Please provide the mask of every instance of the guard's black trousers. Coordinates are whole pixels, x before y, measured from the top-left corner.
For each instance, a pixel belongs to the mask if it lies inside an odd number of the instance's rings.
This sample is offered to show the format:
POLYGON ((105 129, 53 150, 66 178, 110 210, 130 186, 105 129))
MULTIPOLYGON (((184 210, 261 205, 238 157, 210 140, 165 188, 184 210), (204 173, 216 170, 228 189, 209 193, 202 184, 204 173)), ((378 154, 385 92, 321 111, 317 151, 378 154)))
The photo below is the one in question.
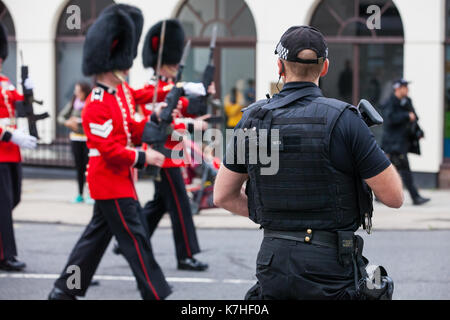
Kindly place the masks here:
POLYGON ((147 222, 150 236, 152 235, 156 228, 164 213, 169 212, 172 224, 173 233, 176 249, 176 255, 178 260, 189 258, 200 251, 188 197, 180 168, 163 168, 160 173, 161 177, 161 181, 155 181, 155 192, 154 199, 146 204, 143 210, 143 219, 147 222))
POLYGON ((245 298, 246 300, 263 299, 282 299, 287 300, 304 299, 309 300, 342 299, 357 299, 354 278, 353 266, 344 267, 339 263, 336 249, 309 244, 297 241, 265 237, 257 257, 257 267, 256 276, 259 282, 250 289, 245 298))
POLYGON ((66 293, 79 296, 84 296, 91 282, 92 278, 113 235, 116 237, 124 256, 128 262, 137 281, 142 298, 148 300, 165 298, 170 294, 171 290, 162 272, 153 255, 151 245, 141 221, 139 202, 131 198, 123 198, 114 200, 96 200, 94 207, 94 211, 92 219, 76 244, 61 275, 55 282, 55 286, 66 293), (79 267, 80 272, 80 288, 73 287, 76 282, 74 270, 79 267))
POLYGON ((12 211, 20 201, 21 195, 22 169, 20 163, 0 163, 0 260, 8 259, 17 256, 17 252, 13 228, 12 211))
POLYGON ((408 190, 412 199, 416 199, 419 195, 418 191, 414 184, 412 175, 407 154, 390 154, 389 157, 392 163, 396 167, 402 178, 404 184, 408 190))

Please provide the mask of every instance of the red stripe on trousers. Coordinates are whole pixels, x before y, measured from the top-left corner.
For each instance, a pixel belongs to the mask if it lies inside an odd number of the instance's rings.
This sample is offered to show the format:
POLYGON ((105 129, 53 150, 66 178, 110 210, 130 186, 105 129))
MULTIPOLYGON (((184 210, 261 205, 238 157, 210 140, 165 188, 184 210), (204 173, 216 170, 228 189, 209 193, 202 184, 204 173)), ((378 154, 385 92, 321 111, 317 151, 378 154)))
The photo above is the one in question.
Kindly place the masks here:
POLYGON ((186 249, 188 254, 188 257, 192 257, 191 251, 190 249, 185 226, 182 214, 182 212, 178 197, 172 180, 167 170, 168 169, 162 169, 164 170, 167 177, 176 203, 178 214, 182 228, 183 235, 185 242, 186 249))
POLYGON ((147 281, 151 289, 157 300, 161 300, 157 294, 155 289, 152 284, 150 280, 141 254, 137 240, 129 229, 125 221, 120 208, 117 200, 115 200, 116 207, 118 211, 121 220, 126 230, 134 242, 136 250, 138 254, 139 259, 147 281))

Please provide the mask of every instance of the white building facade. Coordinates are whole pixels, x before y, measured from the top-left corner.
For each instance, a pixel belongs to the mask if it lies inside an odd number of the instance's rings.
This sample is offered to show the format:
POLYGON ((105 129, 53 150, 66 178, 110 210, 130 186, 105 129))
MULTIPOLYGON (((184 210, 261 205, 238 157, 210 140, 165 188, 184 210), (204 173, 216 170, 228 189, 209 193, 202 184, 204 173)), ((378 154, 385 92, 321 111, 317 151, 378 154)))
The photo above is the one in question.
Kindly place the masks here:
MULTIPOLYGON (((193 40, 193 48, 185 74, 185 78, 199 78, 206 63, 208 41, 213 25, 218 25, 218 47, 215 60, 218 71, 216 77, 219 97, 223 98, 234 87, 244 91, 249 80, 255 80, 257 99, 264 98, 273 88, 278 79, 274 49, 281 35, 289 26, 307 24, 318 27, 327 37, 332 71, 320 82, 325 95, 355 102, 364 97, 378 106, 390 94, 392 79, 403 77, 410 81, 410 94, 426 135, 421 143, 422 155, 410 157, 412 170, 417 174, 421 185, 433 187, 450 187, 450 118, 447 72, 450 76, 450 54, 446 48, 450 38, 446 21, 449 17, 447 0, 283 0, 276 1, 256 0, 129 0, 125 1, 95 0, 2 0, 0 19, 8 29, 10 44, 10 55, 5 64, 4 73, 16 82, 20 77, 20 50, 22 52, 34 83, 36 97, 45 101, 44 107, 36 106, 36 112, 48 111, 52 118, 42 121, 38 127, 44 133, 42 143, 50 145, 62 141, 64 133, 56 124, 56 114, 70 98, 74 83, 83 78, 81 72, 81 59, 82 45, 86 31, 102 8, 114 2, 131 4, 141 8, 145 19, 143 35, 157 21, 167 18, 179 18, 185 27, 187 36, 193 40), (366 9, 375 4, 380 10, 380 29, 368 29, 366 22, 376 11, 366 9), (67 23, 76 11, 73 6, 80 8, 81 18, 80 28, 70 29, 67 23)), ((151 71, 144 69, 139 55, 130 73, 130 84, 138 89, 151 77, 151 71)))

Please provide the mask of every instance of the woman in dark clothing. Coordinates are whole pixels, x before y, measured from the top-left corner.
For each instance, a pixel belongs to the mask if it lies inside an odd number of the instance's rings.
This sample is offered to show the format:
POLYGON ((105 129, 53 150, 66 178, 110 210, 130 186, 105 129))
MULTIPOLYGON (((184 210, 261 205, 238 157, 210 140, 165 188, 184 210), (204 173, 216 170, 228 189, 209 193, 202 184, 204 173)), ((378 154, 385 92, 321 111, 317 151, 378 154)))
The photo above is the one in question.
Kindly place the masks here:
POLYGON ((85 101, 91 90, 90 85, 84 82, 78 82, 75 86, 73 98, 71 100, 60 112, 57 119, 59 124, 66 126, 71 130, 70 135, 71 144, 77 172, 78 194, 73 203, 80 203, 84 202, 89 203, 93 202, 89 196, 85 199, 83 196, 85 181, 85 176, 86 166, 88 162, 88 149, 86 143, 86 139, 81 122, 81 114, 85 104, 85 101))

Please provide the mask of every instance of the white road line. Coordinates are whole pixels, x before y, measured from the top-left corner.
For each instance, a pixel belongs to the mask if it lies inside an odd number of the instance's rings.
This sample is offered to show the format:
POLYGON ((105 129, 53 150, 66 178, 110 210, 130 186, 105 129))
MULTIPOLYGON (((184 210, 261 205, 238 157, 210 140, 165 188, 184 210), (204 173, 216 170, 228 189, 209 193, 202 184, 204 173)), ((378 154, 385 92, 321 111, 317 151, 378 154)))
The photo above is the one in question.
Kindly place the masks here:
MULTIPOLYGON (((217 283, 240 284, 252 284, 256 282, 256 280, 232 279, 223 279, 201 278, 179 277, 167 277, 167 282, 190 283, 217 283)), ((0 278, 29 279, 57 279, 59 276, 59 274, 38 274, 16 273, 0 273, 0 278)), ((131 276, 102 275, 97 275, 93 278, 97 280, 116 281, 135 281, 135 277, 131 276)))

